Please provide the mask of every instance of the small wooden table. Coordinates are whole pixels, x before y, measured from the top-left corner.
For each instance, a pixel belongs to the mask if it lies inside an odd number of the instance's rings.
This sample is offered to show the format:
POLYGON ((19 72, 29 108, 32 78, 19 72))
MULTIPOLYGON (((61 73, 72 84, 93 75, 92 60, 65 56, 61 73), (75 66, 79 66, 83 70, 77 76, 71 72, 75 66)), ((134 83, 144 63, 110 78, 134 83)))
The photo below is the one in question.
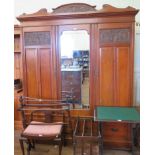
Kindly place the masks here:
POLYGON ((137 126, 138 124, 139 126, 140 119, 140 115, 138 111, 137 111, 135 107, 110 107, 100 106, 96 106, 95 110, 94 111, 94 118, 96 122, 97 120, 100 124, 100 129, 102 136, 102 138, 104 138, 103 135, 103 129, 102 122, 123 122, 132 123, 131 137, 132 143, 132 154, 134 154, 134 136, 135 136, 133 131, 137 126))

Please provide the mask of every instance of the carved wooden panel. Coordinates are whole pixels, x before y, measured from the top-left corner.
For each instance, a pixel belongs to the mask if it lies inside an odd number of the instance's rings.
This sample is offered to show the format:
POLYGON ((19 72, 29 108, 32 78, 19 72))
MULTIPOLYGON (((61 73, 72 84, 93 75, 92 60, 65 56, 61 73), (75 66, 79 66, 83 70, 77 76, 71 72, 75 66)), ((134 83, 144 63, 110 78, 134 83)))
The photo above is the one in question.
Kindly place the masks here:
POLYGON ((92 11, 96 11, 95 7, 97 6, 92 6, 87 4, 81 3, 70 3, 72 4, 68 4, 60 6, 54 9, 53 8, 53 13, 69 13, 74 12, 72 13, 77 12, 83 12, 92 11))
POLYGON ((24 35, 24 40, 25 46, 29 46, 44 45, 50 45, 51 41, 50 32, 25 32, 24 35))
POLYGON ((130 41, 130 30, 128 29, 101 29, 100 32, 100 44, 107 43, 129 43, 130 41))

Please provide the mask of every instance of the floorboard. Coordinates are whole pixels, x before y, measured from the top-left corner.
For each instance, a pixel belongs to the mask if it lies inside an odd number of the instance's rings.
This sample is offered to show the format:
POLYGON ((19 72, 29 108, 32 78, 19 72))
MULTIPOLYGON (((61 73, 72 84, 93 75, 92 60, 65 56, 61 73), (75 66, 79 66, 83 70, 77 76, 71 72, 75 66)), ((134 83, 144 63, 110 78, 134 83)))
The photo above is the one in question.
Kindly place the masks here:
MULTIPOLYGON (((31 155, 58 155, 58 146, 41 144, 36 144, 36 149, 31 151, 31 155)), ((15 149, 14 155, 22 155, 21 152, 20 146, 19 143, 19 136, 21 131, 17 130, 16 130, 14 134, 15 138, 14 139, 15 141, 14 146, 14 151, 15 149)), ((128 151, 125 151, 111 150, 104 150, 104 155, 130 155, 132 154, 128 151)), ((65 146, 67 147, 63 147, 62 151, 62 155, 73 155, 73 150, 72 146, 65 146)), ((140 155, 139 151, 138 151, 134 154, 136 155, 140 155)), ((77 155, 82 155, 78 152, 81 152, 77 150, 77 155)), ((98 155, 97 151, 95 153, 95 150, 93 155, 98 155)), ((87 151, 83 154, 85 155, 89 155, 90 154, 86 153, 87 151)), ((26 150, 26 144, 25 146, 25 152, 26 150)), ((95 149, 97 150, 99 149, 95 149)))

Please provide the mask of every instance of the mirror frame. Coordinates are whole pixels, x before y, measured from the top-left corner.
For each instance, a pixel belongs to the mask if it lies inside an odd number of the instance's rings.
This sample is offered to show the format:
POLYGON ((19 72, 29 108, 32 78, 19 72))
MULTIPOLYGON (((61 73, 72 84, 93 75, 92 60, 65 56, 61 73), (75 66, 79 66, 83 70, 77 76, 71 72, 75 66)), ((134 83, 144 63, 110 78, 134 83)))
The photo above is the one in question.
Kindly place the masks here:
MULTIPOLYGON (((57 63, 58 61, 57 67, 58 65, 58 73, 57 71, 58 75, 59 73, 58 78, 61 82, 61 54, 60 41, 60 37, 64 31, 70 31, 83 30, 88 31, 86 32, 90 35, 89 39, 90 37, 90 53, 89 57, 91 63, 92 60, 91 61, 92 57, 92 51, 91 40, 92 36, 91 38, 91 32, 90 34, 91 29, 90 24, 81 24, 79 25, 62 25, 58 27, 58 40, 57 38, 58 45, 57 43, 58 47, 58 52, 59 50, 57 57, 58 55, 57 63)), ((93 75, 92 77, 93 69, 92 65, 90 62, 89 66, 90 64, 89 76, 90 80, 88 81, 90 82, 89 85, 89 108, 87 109, 71 109, 71 114, 74 116, 76 116, 80 114, 81 116, 81 111, 83 116, 86 115, 91 115, 91 111, 93 110, 93 105, 92 103, 94 99, 91 91, 91 84, 93 80, 93 75)), ((61 98, 61 84, 59 84, 58 89, 59 95, 58 93, 58 98, 61 98)))

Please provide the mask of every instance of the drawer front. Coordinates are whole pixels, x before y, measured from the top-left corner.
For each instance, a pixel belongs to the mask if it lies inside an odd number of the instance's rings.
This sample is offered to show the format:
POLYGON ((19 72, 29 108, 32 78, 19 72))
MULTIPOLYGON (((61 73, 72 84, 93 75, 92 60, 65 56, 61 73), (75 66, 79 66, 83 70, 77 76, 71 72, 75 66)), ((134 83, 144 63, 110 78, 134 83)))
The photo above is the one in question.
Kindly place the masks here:
POLYGON ((63 72, 62 70, 61 75, 61 76, 65 78, 68 77, 73 78, 77 77, 81 77, 81 71, 77 72, 79 71, 74 72, 76 71, 71 72, 73 71, 65 71, 63 72))
POLYGON ((104 141, 130 141, 131 139, 131 125, 128 123, 103 123, 103 133, 104 141))
POLYGON ((65 72, 61 72, 61 75, 63 80, 72 79, 81 79, 81 70, 79 73, 78 71, 74 72, 68 71, 63 71, 65 72))
MULTIPOLYGON (((73 95, 72 93, 74 101, 80 103, 81 101, 81 92, 78 88, 77 91, 73 89, 73 95)), ((62 89, 62 91, 71 91, 71 88, 64 88, 66 89, 62 89)))
POLYGON ((77 91, 81 91, 81 86, 79 85, 70 85, 62 84, 62 90, 68 90, 77 91))
POLYGON ((63 80, 62 83, 62 87, 67 87, 65 86, 72 87, 80 87, 81 82, 76 80, 63 80))

